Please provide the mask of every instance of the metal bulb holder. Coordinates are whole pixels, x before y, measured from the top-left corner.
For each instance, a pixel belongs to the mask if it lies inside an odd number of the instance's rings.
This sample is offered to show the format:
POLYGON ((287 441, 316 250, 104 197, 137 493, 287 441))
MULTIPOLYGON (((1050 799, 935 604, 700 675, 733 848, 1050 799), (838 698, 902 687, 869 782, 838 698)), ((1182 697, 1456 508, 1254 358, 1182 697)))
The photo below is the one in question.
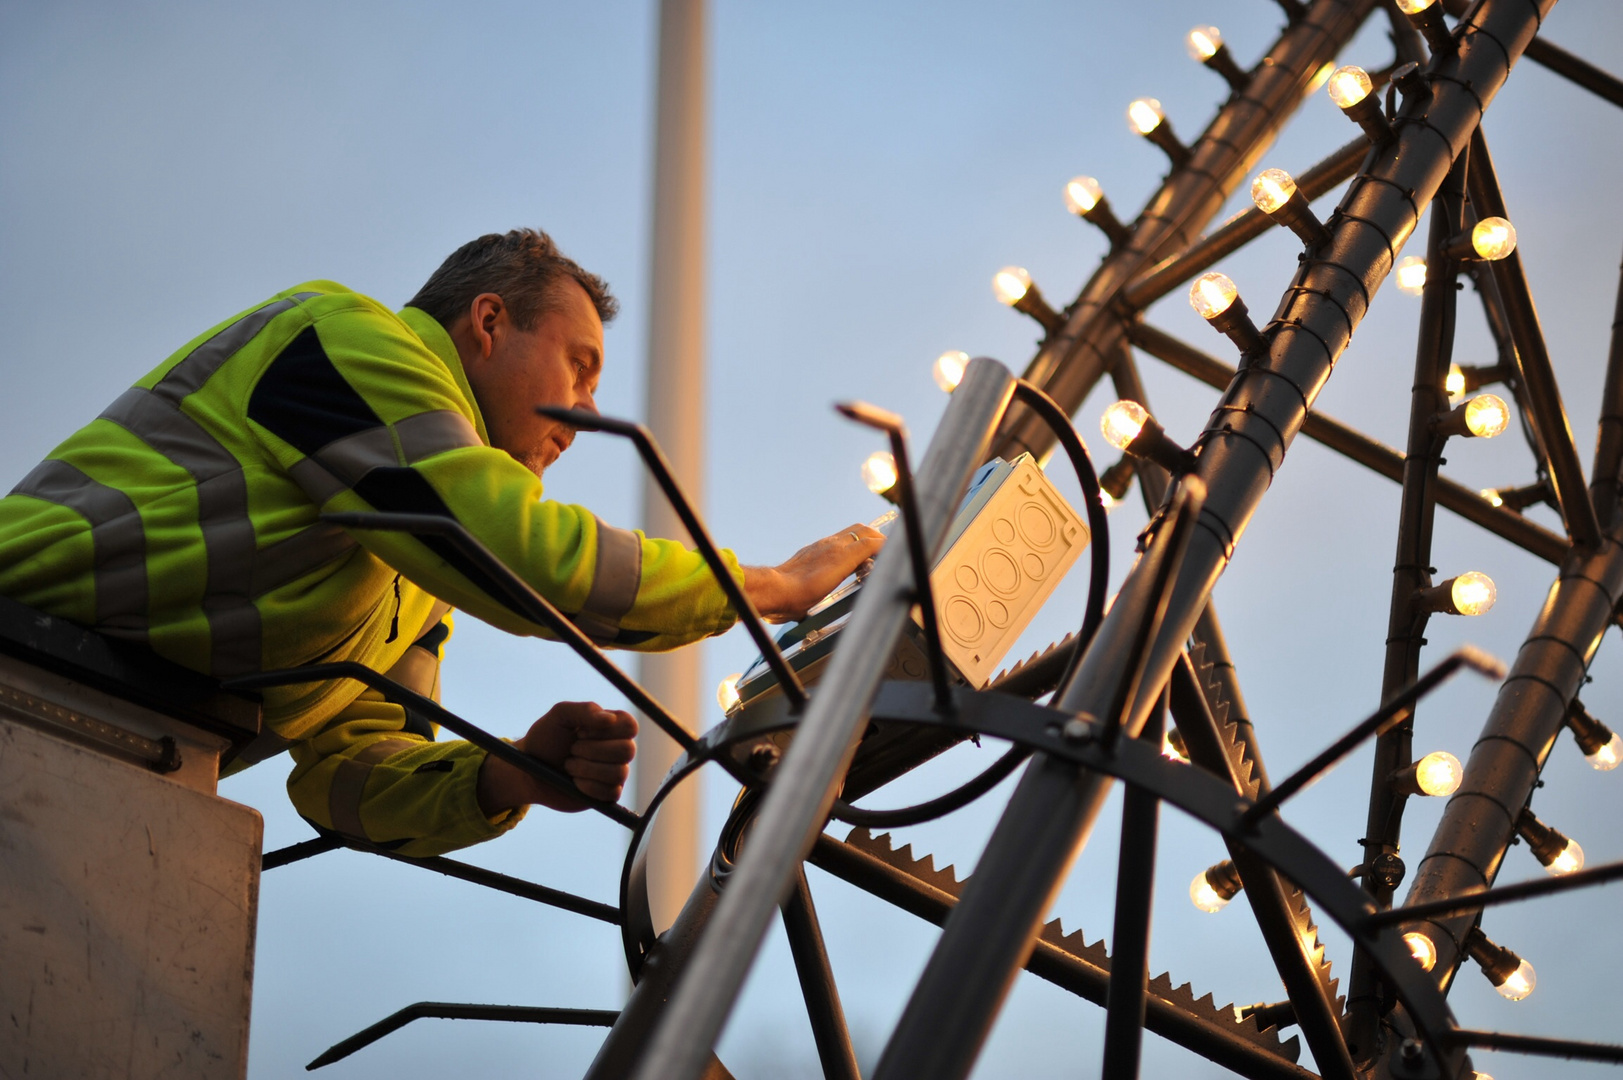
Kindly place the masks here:
POLYGON ((1368 140, 1379 149, 1395 139, 1395 132, 1382 109, 1378 98, 1374 91, 1374 82, 1363 69, 1355 65, 1347 65, 1334 71, 1327 83, 1329 96, 1339 109, 1362 128, 1368 140))
POLYGON ((1616 767, 1623 758, 1619 753, 1616 735, 1606 724, 1589 714, 1579 699, 1574 698, 1566 717, 1566 724, 1572 732, 1580 750, 1592 766, 1603 771, 1608 771, 1616 767))
POLYGON ((1099 476, 1099 485, 1102 492, 1108 494, 1114 500, 1118 502, 1124 498, 1130 488, 1136 473, 1136 464, 1132 456, 1123 456, 1099 476))
POLYGON ((1010 307, 1031 317, 1041 324, 1049 335, 1056 333, 1065 327, 1065 318, 1048 303, 1035 283, 1032 283, 1021 297, 1011 303, 1010 307))
POLYGON ((1239 67, 1226 43, 1221 43, 1212 54, 1201 61, 1205 66, 1218 73, 1230 86, 1234 92, 1243 92, 1249 84, 1250 76, 1239 67))
POLYGON ((1288 1027, 1296 1023, 1295 1009, 1288 999, 1274 1003, 1257 1003, 1250 1005, 1234 1007, 1235 1018, 1242 1021, 1248 1018, 1254 1018, 1259 1030, 1288 1027))
POLYGON ((1479 926, 1473 928, 1464 942, 1464 949, 1468 957, 1477 963, 1486 977, 1503 995, 1513 1000, 1518 1000, 1531 992, 1531 968, 1517 954, 1491 942, 1479 926), (1524 976, 1525 990, 1517 987, 1514 998, 1504 989, 1511 980, 1523 972, 1525 966, 1528 976, 1524 976))
POLYGON ((1450 393, 1468 394, 1473 393, 1483 387, 1504 382, 1510 373, 1503 364, 1477 366, 1467 365, 1457 365, 1461 380, 1458 392, 1450 388, 1450 393))
POLYGON ((1171 439, 1152 417, 1146 420, 1138 435, 1121 449, 1134 457, 1150 461, 1160 465, 1175 476, 1193 470, 1196 460, 1194 454, 1171 439))
POLYGON ((1483 493, 1490 503, 1519 514, 1531 506, 1552 501, 1553 494, 1547 481, 1541 480, 1532 484, 1519 487, 1492 489, 1485 489, 1483 493))
POLYGON ((1528 808, 1523 808, 1517 820, 1516 831, 1528 845, 1530 851, 1547 870, 1556 875, 1571 873, 1583 867, 1583 856, 1581 848, 1563 833, 1543 823, 1528 808))
POLYGON ((1359 125, 1372 145, 1378 148, 1386 146, 1395 139, 1395 130, 1387 119, 1377 98, 1373 93, 1354 104, 1342 109, 1343 113, 1359 125))
POLYGON ((1422 610, 1433 613, 1466 616, 1483 615, 1492 608, 1496 600, 1496 587, 1487 575, 1472 571, 1448 579, 1434 586, 1416 592, 1416 602, 1422 610))
POLYGON ((1077 215, 1100 229, 1107 237, 1113 249, 1125 244, 1131 238, 1131 231, 1114 213, 1106 197, 1101 194, 1092 208, 1077 215))
POLYGON ((1261 174, 1253 183, 1252 191, 1254 203, 1277 224, 1289 229, 1298 236, 1310 251, 1329 244, 1332 239, 1331 233, 1312 211, 1307 201, 1291 178, 1281 170, 1271 169, 1261 174), (1285 194, 1282 202, 1276 197, 1285 194))
POLYGON ((1400 0, 1399 5, 1410 23, 1424 36, 1434 55, 1448 55, 1456 51, 1457 44, 1443 17, 1442 5, 1435 0, 1417 3, 1412 0, 1400 0))
POLYGON ((1442 437, 1471 437, 1492 438, 1503 432, 1508 424, 1509 416, 1508 407, 1497 395, 1486 394, 1473 397, 1446 412, 1437 414, 1432 421, 1433 432, 1442 437))

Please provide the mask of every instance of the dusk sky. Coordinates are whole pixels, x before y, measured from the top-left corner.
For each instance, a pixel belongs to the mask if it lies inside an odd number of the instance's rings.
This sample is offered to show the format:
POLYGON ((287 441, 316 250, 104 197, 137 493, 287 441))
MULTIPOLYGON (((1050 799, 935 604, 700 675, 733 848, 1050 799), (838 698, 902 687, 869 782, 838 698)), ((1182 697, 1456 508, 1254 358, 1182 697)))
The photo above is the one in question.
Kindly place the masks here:
MULTIPOLYGON (((298 282, 325 277, 398 306, 457 245, 481 233, 535 225, 614 286, 624 313, 608 330, 602 411, 639 417, 647 314, 655 5, 648 3, 0 3, 0 316, 10 328, 0 404, 0 491, 172 351, 205 328, 298 282)), ((1167 168, 1161 152, 1129 132, 1124 110, 1135 96, 1159 97, 1177 132, 1194 138, 1228 90, 1184 53, 1185 31, 1216 22, 1245 68, 1265 51, 1284 21, 1271 1, 748 4, 722 0, 712 6, 708 522, 746 563, 778 563, 802 544, 886 509, 859 481, 858 466, 879 440, 835 415, 832 402, 859 397, 906 415, 921 453, 945 404, 928 371, 937 353, 956 348, 1022 369, 1034 352, 1037 324, 996 304, 988 283, 1000 265, 1024 264, 1057 307, 1070 302, 1105 250, 1103 235, 1065 213, 1061 186, 1078 172, 1098 176, 1122 218, 1134 217, 1167 168)), ((418 999, 613 1009, 626 993, 624 962, 612 927, 357 853, 339 852, 266 874, 261 887, 250 1077, 287 1077, 336 1041, 418 999)), ((1398 487, 1300 439, 1214 593, 1271 774, 1282 777, 1378 704, 1398 487)), ((1623 242, 1623 112, 1523 61, 1485 121, 1585 470, 1589 465, 1623 242)), ((1537 993, 1507 1004, 1473 968, 1461 973, 1450 1001, 1465 1026, 1616 1041, 1619 893, 1604 890, 1491 911, 1484 929, 1538 966, 1537 993)), ((1225 856, 1220 838, 1169 810, 1159 851, 1152 966, 1223 1002, 1277 1001, 1283 993, 1243 898, 1211 916, 1188 902, 1190 877, 1225 856)), ((832 962, 865 1069, 876 1059, 937 934, 923 922, 812 870, 832 962)), ((577 1077, 595 1054, 601 1030, 422 1020, 323 1073, 345 1077, 577 1077)), ((558 700, 620 701, 561 646, 507 636, 464 616, 446 653, 445 704, 509 737, 558 700)), ((1481 569, 1498 582, 1498 606, 1477 620, 1434 618, 1423 664, 1468 640, 1510 661, 1555 577, 1549 565, 1440 510, 1433 555, 1440 576, 1481 569)), ((1399 448, 1404 440, 1419 302, 1387 284, 1316 407, 1399 448)), ((1026 975, 1011 994, 975 1077, 1092 1076, 1102 1041, 1103 1011, 1026 975)), ((513 834, 465 854, 471 861, 608 902, 615 899, 624 834, 606 820, 535 810, 513 834)), ((782 930, 774 928, 718 1051, 740 1080, 819 1075, 782 930)), ((1533 804, 1542 819, 1582 841, 1592 865, 1623 858, 1623 773, 1594 773, 1563 735, 1533 804)), ((585 435, 546 477, 547 495, 636 526, 641 472, 624 445, 585 435)), ((1340 864, 1357 864, 1370 766, 1366 750, 1294 801, 1285 815, 1340 864)), ((1119 813, 1114 796, 1054 911, 1094 940, 1110 932, 1119 813)), ((1495 694, 1492 684, 1463 674, 1420 709, 1414 747, 1467 756, 1495 694)), ((1606 0, 1566 0, 1546 22, 1547 38, 1608 68, 1623 69, 1623 8, 1606 0)), ((1472 488, 1531 483, 1533 463, 1516 427, 1498 440, 1451 444, 1444 473, 1472 488)), ((1260 320, 1274 309, 1300 246, 1280 229, 1222 264, 1260 320)), ((1299 173, 1357 133, 1319 91, 1261 162, 1299 173)), ((970 810, 900 836, 968 873, 1007 793, 1007 783, 970 810)), ((311 836, 286 799, 284 757, 221 785, 265 816, 267 851, 311 836)), ((1192 441, 1217 394, 1141 356, 1152 407, 1172 437, 1192 441)), ((948 789, 1002 750, 962 747, 869 801, 895 806, 948 789)), ((1075 628, 1088 584, 1083 559, 1009 656, 1010 663, 1075 628)), ((1623 722, 1623 671, 1615 633, 1603 644, 1583 699, 1602 720, 1623 722)), ((1234 350, 1191 312, 1177 289, 1147 319, 1231 363, 1234 350)), ((1147 1035, 1145 1075, 1227 1076, 1205 1060, 1147 1035)), ((1492 363, 1492 346, 1470 288, 1461 294, 1458 361, 1492 363)), ((739 630, 703 646, 707 686, 747 665, 755 651, 739 630)), ((1145 515, 1136 494, 1110 518, 1114 577, 1124 574, 1145 515)), ((1417 799, 1407 809, 1404 854, 1413 873, 1442 805, 1417 799)), ((1374 19, 1339 59, 1376 69, 1390 61, 1384 18, 1374 19)), ((1076 421, 1102 469, 1116 458, 1098 434, 1108 386, 1083 404, 1076 421)), ((706 774, 706 850, 737 789, 706 774)), ((1506 1080, 1549 1068, 1539 1060, 1481 1053, 1476 1066, 1506 1080)), ((1543 876, 1524 845, 1507 855, 1503 882, 1543 876)), ((1332 927, 1324 935, 1346 990, 1348 940, 1332 927)), ((1250 204, 1242 187, 1218 220, 1250 204)))

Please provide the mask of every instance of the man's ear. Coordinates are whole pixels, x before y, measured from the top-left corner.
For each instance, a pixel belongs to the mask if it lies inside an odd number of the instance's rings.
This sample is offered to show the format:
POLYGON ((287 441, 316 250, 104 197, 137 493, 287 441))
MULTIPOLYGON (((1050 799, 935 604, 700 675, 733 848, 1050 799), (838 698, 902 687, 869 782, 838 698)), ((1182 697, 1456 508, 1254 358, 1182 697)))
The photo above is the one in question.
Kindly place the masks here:
POLYGON ((494 293, 481 293, 470 303, 468 329, 471 341, 481 359, 488 359, 493 354, 498 336, 506 331, 510 316, 501 297, 494 293))

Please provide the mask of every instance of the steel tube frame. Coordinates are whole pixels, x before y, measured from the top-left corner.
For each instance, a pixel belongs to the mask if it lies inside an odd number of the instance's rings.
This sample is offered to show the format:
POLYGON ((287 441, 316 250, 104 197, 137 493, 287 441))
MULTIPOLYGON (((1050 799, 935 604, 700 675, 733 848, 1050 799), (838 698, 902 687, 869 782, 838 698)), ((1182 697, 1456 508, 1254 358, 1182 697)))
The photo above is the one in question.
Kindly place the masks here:
POLYGON ((796 877, 793 890, 781 906, 783 921, 825 1080, 861 1080, 860 1073, 804 869, 796 877))
MULTIPOLYGON (((1518 368, 1531 410, 1531 420, 1548 457, 1551 485, 1573 544, 1593 548, 1601 539, 1601 528, 1587 494, 1587 487, 1519 252, 1515 251, 1490 265, 1516 348, 1518 368)), ((1471 136, 1471 167, 1466 178, 1476 218, 1508 216, 1486 142, 1479 126, 1471 136)))
MULTIPOLYGON (((748 971, 774 910, 792 885, 793 876, 819 834, 862 733, 866 711, 912 604, 908 552, 894 545, 882 551, 847 624, 816 699, 807 710, 767 792, 747 850, 743 852, 715 914, 723 932, 705 933, 678 982, 646 1052, 633 1075, 639 1080, 689 1080, 699 1074, 748 971)), ((918 494, 927 550, 934 557, 973 472, 981 463, 993 428, 1004 413, 1013 394, 1014 378, 998 363, 982 358, 971 361, 941 420, 919 473, 918 494)))
MULTIPOLYGON (((1478 492, 1438 475, 1432 484, 1436 503, 1548 562, 1559 565, 1571 546, 1568 540, 1507 509, 1490 505, 1478 492)), ((1392 481, 1402 482, 1405 455, 1343 423, 1318 412, 1310 412, 1300 433, 1392 481)), ((1224 390, 1234 381, 1235 369, 1158 328, 1142 323, 1134 323, 1128 332, 1132 343, 1151 355, 1217 389, 1224 390)), ((1623 428, 1620 428, 1620 446, 1623 446, 1623 428)))
POLYGON ((613 1010, 469 1004, 423 1001, 409 1005, 332 1046, 307 1065, 306 1070, 311 1071, 335 1063, 418 1019, 463 1019, 606 1027, 613 1024, 618 1014, 613 1010))
MULTIPOLYGON (((1231 95, 1193 146, 1190 163, 1174 169, 1131 225, 1131 237, 1109 253, 1068 310, 1065 327, 1047 336, 1022 376, 1052 396, 1069 413, 1073 413, 1110 366, 1123 335, 1116 305, 1122 291, 1145 270, 1189 247, 1260 158, 1290 115, 1302 104, 1304 90, 1319 67, 1334 57, 1349 41, 1375 5, 1377 0, 1315 0, 1302 17, 1292 21, 1258 64, 1245 92, 1231 95)), ((1008 459, 1025 450, 1041 458, 1053 441, 1039 419, 1022 410, 1013 410, 993 443, 993 452, 1008 459)))
MULTIPOLYGON (((1202 436, 1196 472, 1211 493, 1191 542, 1140 694, 1122 729, 1136 735, 1248 521, 1316 397, 1406 240, 1554 0, 1481 0, 1460 30, 1458 50, 1436 60, 1440 75, 1428 97, 1407 102, 1396 139, 1376 154, 1342 199, 1329 247, 1300 266, 1277 312, 1268 354, 1238 373, 1202 436)), ((1023 951, 987 948, 986 933, 1013 925, 1034 929, 1026 913, 1045 904, 1087 837, 1103 785, 1040 757, 1029 768, 986 848, 979 865, 1011 870, 973 877, 932 958, 921 993, 930 992, 931 967, 951 966, 959 993, 933 1015, 939 1025, 929 1057, 950 1066, 933 1074, 954 1077, 966 1073, 1000 1005, 1023 951), (956 978, 974 970, 981 978, 956 978)), ((1156 560, 1145 557, 1129 575, 1061 706, 1069 712, 1098 712, 1113 696, 1126 644, 1151 590, 1146 571, 1156 560)), ((905 1017, 891 1043, 922 1044, 923 1010, 905 1017)), ((1090 386, 1098 369, 1080 361, 1068 368, 1065 387, 1090 386)), ((1102 363, 1119 339, 1102 330, 1090 345, 1102 363)), ((1320 0, 1299 27, 1346 10, 1320 0)), ((1098 315, 1079 302, 1066 329, 1080 329, 1098 315)), ((1149 540, 1146 556, 1170 539, 1162 534, 1149 540)))
POLYGON ((1621 467, 1623 463, 1623 267, 1620 267, 1618 291, 1614 314, 1591 479, 1591 501, 1598 519, 1604 526, 1610 526, 1617 510, 1621 467))
POLYGON ((1609 883, 1623 878, 1623 862, 1614 862, 1554 878, 1535 879, 1451 899, 1439 900, 1416 906, 1392 909, 1371 915, 1365 922, 1370 926, 1398 924, 1437 914, 1452 914, 1609 883))
MULTIPOLYGON (((1116 895, 1111 942, 1111 965, 1107 990, 1102 1075, 1105 1080, 1135 1080, 1139 1072, 1147 1004, 1149 952, 1158 839, 1159 801, 1153 793, 1131 786, 1124 793, 1116 895)), ((1159 744, 1166 722, 1165 695, 1139 737, 1159 744)))

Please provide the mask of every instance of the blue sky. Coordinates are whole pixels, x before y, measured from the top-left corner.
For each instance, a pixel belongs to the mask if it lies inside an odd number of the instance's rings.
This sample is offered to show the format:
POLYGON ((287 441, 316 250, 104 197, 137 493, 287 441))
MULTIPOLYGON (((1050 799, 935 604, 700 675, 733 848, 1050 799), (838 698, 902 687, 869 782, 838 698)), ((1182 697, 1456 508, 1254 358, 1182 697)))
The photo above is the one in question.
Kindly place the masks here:
MULTIPOLYGON (((0 311, 7 328, 0 470, 8 485, 143 373, 204 327, 303 279, 329 278, 398 305, 454 246, 481 232, 535 224, 615 286, 625 313, 608 331, 604 411, 639 415, 647 293, 653 42, 652 4, 6 3, 0 6, 0 311)), ((945 404, 929 377, 930 359, 949 347, 1023 366, 1034 350, 1035 324, 996 305, 988 281, 999 265, 1023 263, 1055 302, 1068 301, 1103 253, 1103 237, 1065 215, 1060 188, 1076 172, 1098 176, 1123 217, 1134 214, 1164 171, 1164 158, 1126 129, 1127 101, 1156 95, 1185 136, 1200 131, 1227 88, 1184 55, 1183 31, 1216 21, 1244 66, 1256 61, 1282 21, 1269 2, 750 4, 722 1, 712 7, 708 514, 714 533, 748 562, 777 562, 803 543, 884 508, 858 481, 857 464, 878 443, 832 414, 831 401, 859 397, 906 414, 921 446, 945 404)), ((612 1008, 625 990, 617 939, 600 924, 344 852, 269 874, 263 883, 251 1076, 286 1076, 334 1041, 419 998, 612 1008)), ((1398 489, 1304 441, 1298 442, 1215 594, 1272 773, 1281 776, 1375 704, 1398 489)), ((1486 121, 1582 457, 1589 458, 1623 236, 1616 200, 1623 114, 1524 62, 1486 121)), ((1616 1014, 1600 997, 1623 954, 1608 928, 1616 897, 1596 894, 1495 912, 1487 931, 1539 965, 1539 992, 1513 1007, 1467 971, 1452 1000, 1468 1025, 1604 1038, 1616 1014)), ((1280 991, 1243 902, 1206 917, 1186 900, 1188 878, 1223 854, 1216 838, 1168 813, 1160 860, 1152 966, 1229 1001, 1276 1000, 1280 991)), ((425 1021, 328 1071, 334 1076, 579 1076, 597 1046, 594 1031, 425 1021)), ((881 1045, 935 936, 928 926, 813 873, 835 969, 864 1056, 881 1045)), ((614 696, 560 647, 506 638, 463 619, 445 667, 446 703, 495 731, 515 735, 554 700, 614 696)), ((1317 406, 1401 446, 1418 302, 1385 288, 1317 406)), ((1554 577, 1550 567, 1440 512, 1435 549, 1439 570, 1485 569, 1499 583, 1499 606, 1479 620, 1434 620, 1429 658, 1466 639, 1511 658, 1554 577)), ((1020 980, 976 1076, 1069 1076, 1098 1053, 1103 1013, 1033 979, 1020 980)), ((781 936, 773 934, 723 1041, 722 1056, 740 1077, 814 1075, 810 1038, 781 936)), ((552 885, 611 900, 623 841, 614 825, 536 811, 516 833, 468 857, 552 885)), ((1622 856, 1623 777, 1592 773, 1563 738, 1534 804, 1544 819, 1582 839, 1593 864, 1622 856)), ((547 478, 548 494, 634 525, 640 478, 632 455, 610 441, 585 437, 547 478)), ((1289 816, 1339 861, 1356 863, 1368 764, 1362 755, 1301 796, 1289 816)), ((1108 932, 1117 825, 1113 802, 1055 909, 1094 939, 1108 932)), ((1494 690, 1461 678, 1422 710, 1415 747, 1468 754, 1494 690)), ((1549 38, 1617 68, 1623 11, 1595 0, 1568 0, 1547 20, 1549 38)), ((1354 132, 1321 92, 1262 161, 1300 172, 1354 132)), ((1269 311, 1293 268, 1294 241, 1280 230, 1224 263, 1256 313, 1269 311)), ((1528 482, 1530 459, 1514 435, 1452 448, 1447 473, 1473 487, 1528 482)), ((1175 439, 1195 435, 1216 395, 1142 357, 1152 405, 1175 439)), ((906 831, 906 839, 967 871, 1007 789, 952 820, 906 831)), ((308 836, 282 794, 285 765, 273 761, 223 788, 265 814, 268 848, 308 836)), ((1018 647, 1030 652, 1075 625, 1087 582, 1079 566, 1018 647)), ((887 803, 942 789, 989 759, 966 748, 896 786, 887 803)), ((1608 640, 1584 696, 1602 718, 1623 719, 1623 672, 1608 640)), ((1227 349, 1174 294, 1151 312, 1152 321, 1226 358, 1227 349)), ((707 683, 744 666, 754 652, 738 632, 705 646, 707 683)), ((1203 1077, 1220 1071, 1151 1036, 1149 1067, 1203 1077)), ((1464 293, 1458 359, 1489 361, 1486 332, 1464 293)), ((1343 57, 1374 69, 1387 61, 1384 26, 1371 24, 1343 57)), ((1129 504, 1111 520, 1118 577, 1144 514, 1129 504)), ((1440 807, 1411 803, 1405 855, 1416 862, 1440 807)), ((1077 427, 1095 448, 1103 391, 1080 410, 1077 427)), ((712 776, 704 799, 714 826, 733 792, 712 776)), ((1498 1077, 1527 1075, 1534 1061, 1481 1058, 1498 1077)), ((1521 847, 1506 859, 1506 881, 1539 873, 1521 847)), ((1345 939, 1325 933, 1344 976, 1345 939)))

